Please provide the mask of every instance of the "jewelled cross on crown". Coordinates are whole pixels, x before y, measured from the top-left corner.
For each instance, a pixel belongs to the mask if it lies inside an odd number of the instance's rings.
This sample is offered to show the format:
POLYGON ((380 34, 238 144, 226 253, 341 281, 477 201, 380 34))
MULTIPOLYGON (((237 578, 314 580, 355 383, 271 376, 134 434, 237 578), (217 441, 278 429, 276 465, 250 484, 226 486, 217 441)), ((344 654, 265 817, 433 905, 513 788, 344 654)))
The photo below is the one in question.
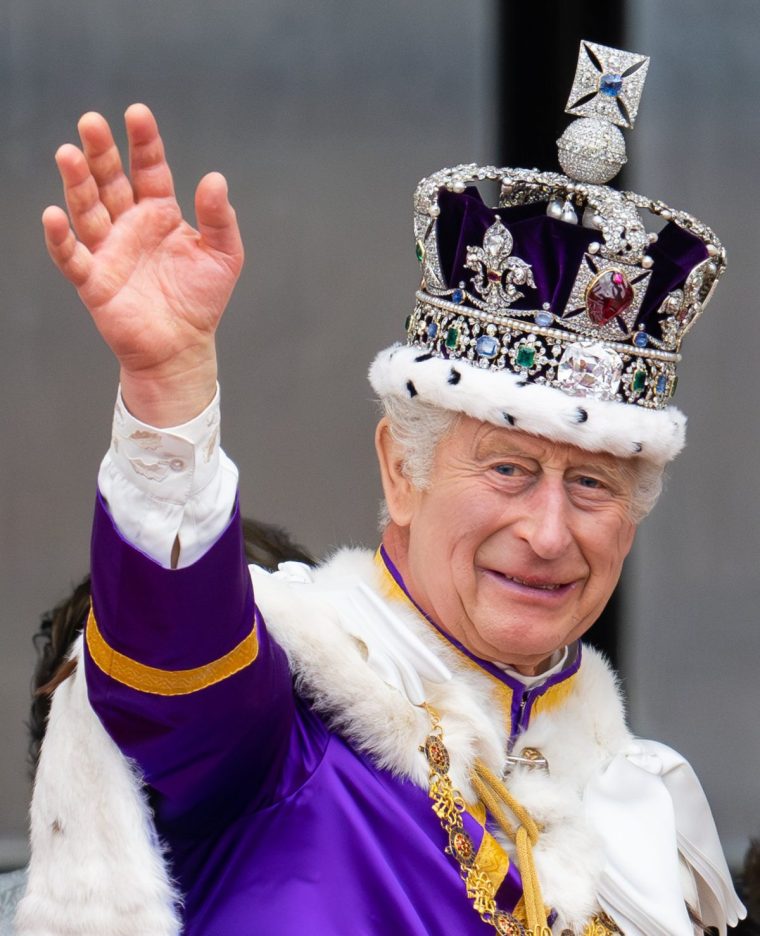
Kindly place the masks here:
POLYGON ((581 40, 577 69, 565 113, 580 117, 567 128, 558 142, 560 163, 568 175, 581 181, 603 184, 613 178, 626 162, 625 140, 618 127, 633 128, 649 64, 649 57, 581 40))

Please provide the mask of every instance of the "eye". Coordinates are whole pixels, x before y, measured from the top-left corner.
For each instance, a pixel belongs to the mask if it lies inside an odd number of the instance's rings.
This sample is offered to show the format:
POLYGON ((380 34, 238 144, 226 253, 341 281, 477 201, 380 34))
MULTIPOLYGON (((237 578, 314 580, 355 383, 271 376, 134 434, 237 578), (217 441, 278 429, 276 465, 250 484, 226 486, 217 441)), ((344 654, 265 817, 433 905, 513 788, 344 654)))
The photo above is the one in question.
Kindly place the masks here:
POLYGON ((575 491, 577 497, 585 502, 605 502, 618 499, 624 492, 614 479, 604 476, 580 474, 571 479, 571 489, 575 491))
POLYGON ((606 483, 598 478, 590 476, 579 476, 575 481, 583 488, 594 490, 602 490, 607 488, 606 483))
POLYGON ((515 477, 521 474, 523 469, 518 465, 509 463, 495 465, 493 471, 504 477, 515 477))

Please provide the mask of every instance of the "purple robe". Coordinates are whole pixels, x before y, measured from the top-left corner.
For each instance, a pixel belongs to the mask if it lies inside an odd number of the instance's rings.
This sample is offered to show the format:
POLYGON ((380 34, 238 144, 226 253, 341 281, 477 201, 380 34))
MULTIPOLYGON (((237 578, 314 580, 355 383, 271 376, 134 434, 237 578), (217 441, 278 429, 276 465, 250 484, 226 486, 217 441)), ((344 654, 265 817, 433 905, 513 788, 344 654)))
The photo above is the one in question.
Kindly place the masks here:
MULTIPOLYGON (((415 936, 437 932, 486 934, 494 929, 480 920, 465 892, 457 863, 445 853, 446 836, 432 810, 427 791, 378 767, 334 732, 294 689, 284 653, 268 635, 265 623, 255 606, 237 511, 216 544, 190 568, 167 571, 123 540, 101 500, 97 502, 92 545, 93 613, 103 640, 112 650, 139 665, 172 672, 203 668, 233 652, 255 631, 256 658, 232 674, 198 690, 176 695, 153 694, 130 687, 97 664, 88 648, 84 660, 91 703, 112 739, 139 767, 145 779, 159 837, 166 844, 169 865, 184 897, 185 936, 272 936, 293 933, 357 936, 376 933, 415 936)), ((546 684, 529 690, 494 668, 513 693, 512 733, 522 730, 546 684)), ((518 873, 512 867, 496 896, 502 909, 512 910, 522 892, 518 873)), ((554 685, 577 671, 579 655, 551 681, 554 685)), ((483 830, 465 814, 465 822, 477 845, 483 830)))

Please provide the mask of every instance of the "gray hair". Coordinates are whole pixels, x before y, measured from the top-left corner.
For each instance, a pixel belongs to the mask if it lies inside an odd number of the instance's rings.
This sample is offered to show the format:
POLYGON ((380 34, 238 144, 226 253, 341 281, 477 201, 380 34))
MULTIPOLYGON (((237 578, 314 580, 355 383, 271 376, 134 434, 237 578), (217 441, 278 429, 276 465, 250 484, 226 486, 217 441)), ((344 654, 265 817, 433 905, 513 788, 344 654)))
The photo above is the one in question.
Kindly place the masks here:
MULTIPOLYGON (((462 414, 417 399, 388 394, 381 402, 383 413, 387 418, 392 437, 400 444, 403 454, 402 468, 405 476, 417 489, 424 490, 428 488, 437 445, 455 428, 462 414)), ((662 467, 644 459, 616 459, 624 479, 631 489, 630 516, 634 523, 638 524, 647 516, 654 506, 662 490, 664 472, 662 467)), ((390 521, 387 505, 383 499, 380 506, 379 517, 380 532, 384 530, 390 521)))

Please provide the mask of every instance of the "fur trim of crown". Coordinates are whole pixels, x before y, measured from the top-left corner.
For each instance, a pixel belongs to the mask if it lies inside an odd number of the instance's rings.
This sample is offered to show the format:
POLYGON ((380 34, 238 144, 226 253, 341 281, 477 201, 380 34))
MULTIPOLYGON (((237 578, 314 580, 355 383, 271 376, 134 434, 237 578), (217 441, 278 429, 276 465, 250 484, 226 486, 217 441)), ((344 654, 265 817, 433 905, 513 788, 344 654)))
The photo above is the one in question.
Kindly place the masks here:
POLYGON ((465 413, 473 418, 592 451, 603 451, 618 457, 643 459, 662 467, 681 451, 685 442, 686 416, 672 405, 656 412, 616 401, 571 397, 556 388, 525 381, 511 371, 482 370, 466 361, 451 361, 436 357, 418 348, 397 344, 380 352, 370 366, 369 381, 379 397, 397 396, 408 397, 449 410, 465 413))

